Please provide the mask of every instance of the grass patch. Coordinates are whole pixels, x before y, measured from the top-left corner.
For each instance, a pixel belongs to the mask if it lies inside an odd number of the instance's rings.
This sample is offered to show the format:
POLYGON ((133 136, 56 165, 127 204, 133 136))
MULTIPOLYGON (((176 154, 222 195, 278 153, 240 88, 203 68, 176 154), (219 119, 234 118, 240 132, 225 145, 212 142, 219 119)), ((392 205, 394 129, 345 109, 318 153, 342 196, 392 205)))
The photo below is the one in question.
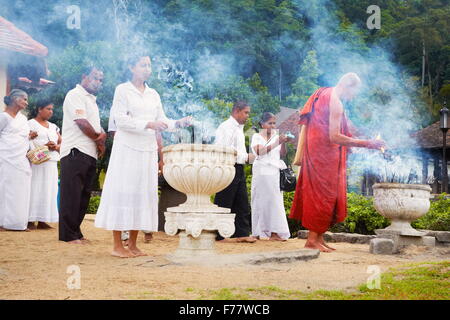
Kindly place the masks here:
POLYGON ((397 268, 391 270, 381 275, 381 289, 371 289, 367 288, 366 284, 361 285, 353 292, 337 290, 319 290, 309 293, 296 290, 288 290, 272 286, 267 286, 255 288, 223 288, 216 290, 194 290, 190 287, 185 291, 196 295, 195 299, 222 300, 252 300, 256 299, 261 300, 450 300, 450 261, 444 261, 442 262, 425 262, 410 264, 397 268))

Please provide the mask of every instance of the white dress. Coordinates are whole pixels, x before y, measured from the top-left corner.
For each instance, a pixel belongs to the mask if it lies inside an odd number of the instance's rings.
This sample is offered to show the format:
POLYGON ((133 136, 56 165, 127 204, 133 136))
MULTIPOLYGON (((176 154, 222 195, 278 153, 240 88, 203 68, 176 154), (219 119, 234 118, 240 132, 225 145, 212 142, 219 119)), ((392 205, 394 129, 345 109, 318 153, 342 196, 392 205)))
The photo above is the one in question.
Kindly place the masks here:
POLYGON ((28 160, 25 155, 29 149, 29 128, 27 119, 23 114, 19 113, 14 118, 5 112, 0 113, 0 226, 7 229, 16 230, 26 230, 28 221, 31 178, 31 168, 28 160))
POLYGON ((146 86, 143 94, 129 82, 118 85, 116 89, 110 115, 114 120, 117 130, 115 135, 110 159, 106 175, 100 202, 95 221, 95 227, 118 231, 139 230, 150 232, 158 231, 158 163, 157 144, 155 130, 145 129, 146 124, 150 121, 163 121, 172 129, 176 122, 165 117, 159 95, 155 90, 146 86))
MULTIPOLYGON (((60 159, 60 154, 56 151, 50 153, 51 159, 43 163, 37 165, 31 164, 32 169, 31 190, 30 202, 29 221, 32 222, 38 221, 51 223, 58 222, 57 196, 58 190, 58 172, 57 163, 60 159)), ((38 123, 35 119, 31 119, 28 123, 31 130, 36 131, 39 135, 29 143, 31 148, 35 145, 44 145, 51 141, 57 144, 59 128, 54 123, 49 123, 49 129, 38 123)))
MULTIPOLYGON (((259 134, 254 134, 252 138, 251 145, 252 152, 256 155, 252 168, 251 202, 252 222, 252 235, 262 238, 269 238, 272 233, 277 233, 280 238, 284 239, 288 239, 290 235, 283 199, 283 194, 280 188, 280 170, 287 167, 280 158, 281 145, 271 150, 268 154, 257 156, 255 148, 258 145, 266 146, 267 141, 259 134)), ((268 146, 278 139, 278 136, 273 136, 270 140, 268 146)))

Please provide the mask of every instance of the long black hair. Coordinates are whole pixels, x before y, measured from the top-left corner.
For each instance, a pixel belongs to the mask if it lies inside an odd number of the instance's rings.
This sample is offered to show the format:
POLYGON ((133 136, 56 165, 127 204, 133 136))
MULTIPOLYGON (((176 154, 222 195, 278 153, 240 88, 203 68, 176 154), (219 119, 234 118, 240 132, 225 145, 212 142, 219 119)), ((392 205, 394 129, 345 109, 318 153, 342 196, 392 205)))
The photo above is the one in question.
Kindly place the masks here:
MULTIPOLYGON (((150 57, 149 53, 143 52, 136 52, 130 56, 125 60, 123 64, 124 66, 124 76, 123 74, 124 81, 129 81, 131 80, 133 75, 131 71, 130 72, 130 67, 134 66, 138 63, 141 58, 146 57, 150 57)), ((148 83, 145 80, 144 83, 148 83)))
POLYGON ((53 104, 49 99, 39 99, 41 100, 37 100, 32 107, 31 109, 30 107, 29 119, 33 119, 33 118, 37 117, 38 114, 40 110, 50 105, 54 105, 53 104))
POLYGON ((276 117, 275 116, 273 113, 269 112, 264 112, 261 117, 259 122, 258 123, 259 127, 262 128, 262 124, 265 123, 272 118, 276 117))

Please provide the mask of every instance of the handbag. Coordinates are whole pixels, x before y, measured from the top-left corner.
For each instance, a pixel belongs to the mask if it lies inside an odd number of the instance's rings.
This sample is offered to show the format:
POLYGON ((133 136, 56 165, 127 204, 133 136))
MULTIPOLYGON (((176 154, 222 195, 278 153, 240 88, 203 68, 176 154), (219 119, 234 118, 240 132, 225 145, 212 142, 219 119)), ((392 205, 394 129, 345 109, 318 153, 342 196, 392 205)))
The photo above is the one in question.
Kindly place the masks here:
MULTIPOLYGON (((37 145, 33 139, 32 141, 34 148, 29 151, 26 155, 30 162, 33 164, 37 165, 45 162, 49 160, 50 160, 50 151, 47 145, 37 145)), ((47 134, 47 138, 50 142, 50 138, 48 136, 48 132, 47 134)))
POLYGON ((295 191, 297 182, 296 175, 294 171, 291 166, 290 164, 286 169, 281 169, 280 172, 280 189, 281 191, 290 192, 295 191))
POLYGON ((49 160, 50 160, 50 152, 47 146, 43 145, 44 146, 37 146, 33 141, 35 148, 29 151, 26 155, 30 162, 33 164, 37 165, 45 162, 49 160))

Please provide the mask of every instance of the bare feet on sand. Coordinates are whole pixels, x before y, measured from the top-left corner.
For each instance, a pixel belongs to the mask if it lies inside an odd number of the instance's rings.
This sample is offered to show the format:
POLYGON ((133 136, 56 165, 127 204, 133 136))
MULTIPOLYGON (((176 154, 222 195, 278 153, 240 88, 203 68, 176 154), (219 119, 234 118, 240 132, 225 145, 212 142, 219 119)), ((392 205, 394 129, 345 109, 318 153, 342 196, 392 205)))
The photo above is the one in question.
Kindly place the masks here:
POLYGON ((66 243, 73 244, 83 244, 83 243, 80 239, 76 239, 76 240, 69 241, 66 243))
POLYGON ((28 222, 27 228, 30 230, 36 230, 36 227, 34 222, 28 222))
POLYGON ((132 247, 128 246, 129 251, 135 256, 133 257, 143 256, 147 256, 147 254, 141 251, 136 247, 132 247))
POLYGON ((319 237, 319 243, 323 246, 329 249, 335 251, 333 250, 337 250, 336 249, 330 246, 326 243, 325 242, 323 236, 323 235, 319 237))
POLYGON ((152 240, 153 236, 152 233, 144 233, 144 243, 148 243, 152 240))
POLYGON ((37 227, 37 229, 47 230, 48 229, 53 229, 53 227, 52 227, 46 223, 44 222, 38 222, 37 227))
POLYGON ((287 240, 282 238, 276 233, 272 233, 270 238, 268 239, 271 241, 287 241, 287 240))
POLYGON ((122 258, 131 258, 136 256, 131 252, 128 250, 124 248, 116 248, 118 249, 114 249, 111 253, 112 256, 122 258))
POLYGON ((305 248, 312 249, 317 249, 321 251, 322 252, 332 252, 332 250, 326 247, 319 242, 317 242, 307 241, 305 244, 305 248))

